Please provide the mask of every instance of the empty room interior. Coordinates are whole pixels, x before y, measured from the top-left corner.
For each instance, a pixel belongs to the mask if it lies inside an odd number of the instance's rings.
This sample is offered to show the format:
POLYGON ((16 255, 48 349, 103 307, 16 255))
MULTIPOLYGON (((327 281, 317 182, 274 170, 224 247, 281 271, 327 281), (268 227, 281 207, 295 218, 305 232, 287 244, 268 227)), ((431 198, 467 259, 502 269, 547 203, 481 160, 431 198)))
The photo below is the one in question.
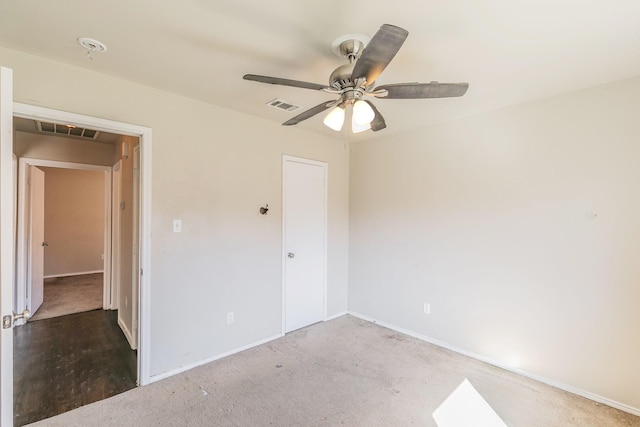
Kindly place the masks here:
POLYGON ((640 3, 629 0, 613 2, 450 2, 444 3, 280 2, 278 7, 253 0, 229 3, 189 1, 160 7, 151 1, 93 4, 72 0, 57 4, 25 0, 0 4, 1 122, 0 182, 2 347, 0 353, 1 426, 12 425, 21 395, 13 393, 18 376, 14 337, 41 321, 19 318, 32 305, 30 222, 28 170, 41 169, 47 178, 45 196, 61 195, 44 208, 46 221, 67 219, 46 227, 44 277, 98 273, 100 300, 94 311, 108 316, 133 364, 132 385, 113 397, 58 415, 59 425, 115 425, 432 425, 441 427, 465 424, 462 415, 487 416, 487 425, 640 425, 640 167, 640 3), (111 140, 46 135, 42 123, 94 130, 111 140), (70 237, 84 225, 75 212, 92 208, 92 237, 70 237), (466 391, 479 405, 453 399, 466 391), (85 246, 63 247, 72 239, 85 246))

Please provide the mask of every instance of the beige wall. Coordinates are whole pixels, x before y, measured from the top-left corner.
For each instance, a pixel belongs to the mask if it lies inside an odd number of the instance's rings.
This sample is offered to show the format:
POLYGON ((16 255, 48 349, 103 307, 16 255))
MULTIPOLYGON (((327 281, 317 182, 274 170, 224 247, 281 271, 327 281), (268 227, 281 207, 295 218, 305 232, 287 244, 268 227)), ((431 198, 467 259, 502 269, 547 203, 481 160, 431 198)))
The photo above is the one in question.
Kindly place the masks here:
POLYGON ((640 119, 640 77, 477 116, 411 133, 354 145, 351 164, 350 309, 375 319, 421 334, 468 352, 636 408, 640 408, 640 342, 637 331, 640 321, 640 167, 640 119), (431 316, 423 314, 423 302, 431 303, 431 316))
POLYGON ((136 84, 6 49, 0 49, 0 64, 14 68, 15 101, 152 127, 153 131, 151 318, 151 374, 161 374, 280 333, 281 323, 281 165, 282 153, 329 162, 328 315, 347 310, 347 289, 351 310, 435 338, 463 350, 639 408, 640 346, 635 329, 640 322, 638 281, 640 273, 637 191, 640 123, 637 119, 640 79, 634 79, 354 146, 349 187, 349 154, 335 141, 136 84), (171 233, 171 219, 183 219, 183 233, 171 233), (271 208, 269 215, 261 217, 256 210, 266 202, 271 208), (235 311, 236 323, 226 326, 226 312, 235 311), (422 314, 422 302, 431 303, 432 315, 422 314), (352 214, 349 222, 349 191, 352 214))
POLYGON ((45 277, 60 276, 89 272, 103 271, 104 229, 104 172, 86 171, 45 167, 38 167, 45 172, 45 241, 49 243, 45 251, 44 266, 45 277))
POLYGON ((153 129, 152 172, 150 307, 150 367, 152 375, 168 372, 279 334, 282 326, 281 217, 281 179, 282 155, 286 154, 324 161, 329 164, 327 305, 329 316, 345 312, 347 307, 348 217, 348 150, 334 140, 231 111, 201 102, 57 62, 0 48, 0 64, 14 69, 14 96, 16 101, 149 127, 153 129), (183 219, 183 233, 172 233, 173 218, 183 219), (267 202, 271 208, 267 216, 260 215, 257 210, 267 202), (226 325, 226 312, 235 312, 235 324, 226 325))
POLYGON ((22 157, 70 162, 106 166, 113 166, 114 149, 113 145, 57 136, 44 135, 21 132, 16 132, 14 136, 14 151, 17 157, 22 157))

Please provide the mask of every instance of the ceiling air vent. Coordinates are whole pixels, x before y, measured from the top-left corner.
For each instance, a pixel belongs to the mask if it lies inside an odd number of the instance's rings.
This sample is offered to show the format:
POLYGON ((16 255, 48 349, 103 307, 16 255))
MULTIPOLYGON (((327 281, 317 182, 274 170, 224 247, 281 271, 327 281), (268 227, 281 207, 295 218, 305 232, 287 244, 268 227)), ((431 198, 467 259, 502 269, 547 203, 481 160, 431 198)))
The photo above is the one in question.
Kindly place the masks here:
POLYGON ((38 130, 44 133, 48 133, 63 136, 72 136, 79 137, 87 139, 95 139, 99 136, 99 131, 91 129, 88 129, 71 125, 67 125, 54 123, 42 122, 38 121, 37 124, 38 130))
POLYGON ((289 112, 293 112, 301 108, 302 107, 281 99, 275 99, 265 104, 271 107, 275 108, 289 112))

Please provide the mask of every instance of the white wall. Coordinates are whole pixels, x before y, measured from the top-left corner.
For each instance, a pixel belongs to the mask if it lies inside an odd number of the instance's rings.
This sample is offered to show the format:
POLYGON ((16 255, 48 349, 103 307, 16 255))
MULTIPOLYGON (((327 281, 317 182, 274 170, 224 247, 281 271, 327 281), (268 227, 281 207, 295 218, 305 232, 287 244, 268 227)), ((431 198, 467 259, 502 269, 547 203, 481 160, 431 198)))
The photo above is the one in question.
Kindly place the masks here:
POLYGON ((338 314, 347 310, 348 214, 348 151, 333 140, 230 111, 201 102, 64 64, 0 48, 0 64, 14 69, 14 99, 20 102, 151 127, 153 134, 151 286, 151 375, 158 375, 278 334, 281 330, 282 297, 281 290, 281 166, 283 153, 327 162, 329 166, 328 261, 328 315, 338 314), (172 233, 173 218, 183 219, 183 233, 172 233), (226 312, 235 311, 235 324, 226 325, 226 312), (267 202, 270 207, 269 215, 261 216, 257 210, 267 202))
POLYGON ((442 341, 448 345, 635 408, 640 408, 640 341, 637 330, 640 325, 640 130, 640 78, 635 78, 401 135, 354 145, 351 158, 350 251, 349 310, 442 341), (423 302, 431 303, 431 316, 423 314, 423 302))

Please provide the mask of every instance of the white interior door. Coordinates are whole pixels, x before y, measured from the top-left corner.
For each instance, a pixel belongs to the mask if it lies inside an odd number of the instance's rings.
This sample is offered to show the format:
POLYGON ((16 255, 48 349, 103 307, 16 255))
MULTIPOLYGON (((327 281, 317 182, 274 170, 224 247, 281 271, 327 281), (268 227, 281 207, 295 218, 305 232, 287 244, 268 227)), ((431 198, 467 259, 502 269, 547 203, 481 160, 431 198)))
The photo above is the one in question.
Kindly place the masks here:
POLYGON ((46 244, 44 238, 44 215, 45 183, 45 172, 36 167, 30 166, 30 228, 29 251, 29 282, 30 286, 29 297, 27 306, 33 316, 43 303, 44 291, 44 253, 46 244))
POLYGON ((13 425, 13 337, 12 324, 14 273, 14 180, 13 165, 13 103, 12 70, 4 67, 0 67, 0 313, 2 317, 2 329, 0 329, 0 426, 8 427, 13 425))
POLYGON ((285 156, 283 164, 283 189, 284 291, 284 330, 289 332, 325 319, 326 235, 326 225, 327 165, 323 163, 285 156))

